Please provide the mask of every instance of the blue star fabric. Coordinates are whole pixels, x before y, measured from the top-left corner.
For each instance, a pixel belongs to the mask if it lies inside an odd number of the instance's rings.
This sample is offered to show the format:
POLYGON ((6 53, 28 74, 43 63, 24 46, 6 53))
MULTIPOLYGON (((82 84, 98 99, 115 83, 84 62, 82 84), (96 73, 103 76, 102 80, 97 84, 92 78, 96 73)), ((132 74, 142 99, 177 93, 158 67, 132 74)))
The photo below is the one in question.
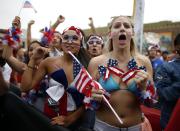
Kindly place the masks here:
MULTIPOLYGON (((118 61, 114 59, 109 59, 107 63, 108 67, 114 67, 118 65, 118 61)), ((101 76, 105 75, 106 71, 106 67, 101 65, 100 66, 99 64, 98 69, 100 76, 101 76)))
POLYGON ((138 69, 146 71, 146 67, 144 66, 139 66, 138 68, 137 63, 133 57, 128 63, 128 68, 129 70, 138 69))
POLYGON ((73 58, 73 77, 75 78, 77 76, 81 69, 82 65, 79 63, 73 58))
POLYGON ((109 59, 107 64, 109 68, 110 67, 114 67, 118 65, 118 61, 114 59, 109 59))
MULTIPOLYGON (((144 66, 142 66, 138 67, 136 62, 134 58, 132 58, 128 63, 127 67, 128 67, 129 70, 138 69, 146 71, 146 67, 144 66)), ((118 61, 114 59, 109 59, 107 63, 107 66, 110 67, 114 67, 118 65, 118 61)), ((99 65, 98 67, 98 71, 100 75, 101 76, 105 75, 106 71, 107 70, 105 66, 99 65)))

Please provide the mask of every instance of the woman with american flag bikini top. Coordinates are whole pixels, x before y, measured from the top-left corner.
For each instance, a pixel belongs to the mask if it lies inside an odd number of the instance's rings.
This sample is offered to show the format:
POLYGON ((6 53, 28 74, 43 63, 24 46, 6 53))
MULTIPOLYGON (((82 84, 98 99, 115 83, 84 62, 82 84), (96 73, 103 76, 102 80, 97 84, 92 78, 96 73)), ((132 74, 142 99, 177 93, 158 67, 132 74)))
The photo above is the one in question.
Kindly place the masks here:
MULTIPOLYGON (((132 79, 136 73, 131 73, 131 71, 136 70, 142 70, 146 71, 146 68, 143 66, 138 67, 136 62, 134 58, 132 58, 128 63, 128 67, 129 71, 126 73, 122 70, 116 67, 118 65, 118 61, 113 59, 109 59, 107 65, 107 67, 99 65, 98 69, 99 71, 100 76, 99 81, 99 82, 102 86, 107 92, 111 92, 117 90, 121 90, 121 88, 117 82, 113 79, 112 74, 116 75, 122 78, 124 77, 124 78, 128 76, 129 74, 129 79, 132 79)), ((140 91, 137 87, 136 89, 136 86, 134 81, 131 86, 130 86, 126 89, 124 90, 127 90, 133 93, 138 97, 141 97, 140 91)), ((125 82, 125 79, 124 80, 125 82)))
MULTIPOLYGON (((143 97, 152 98, 146 90, 151 86, 146 85, 153 85, 152 76, 152 68, 150 62, 148 58, 138 53, 135 49, 135 44, 132 38, 134 34, 133 29, 133 25, 129 17, 124 16, 120 16, 114 18, 110 24, 109 41, 110 42, 106 44, 109 46, 109 52, 107 53, 91 59, 88 70, 92 77, 96 79, 102 86, 104 88, 109 91, 110 94, 109 101, 112 106, 122 120, 124 124, 120 124, 117 120, 104 102, 101 102, 96 112, 96 118, 94 130, 97 131, 117 131, 122 130, 122 131, 126 130, 131 131, 140 131, 141 129, 142 117, 142 113, 140 107, 140 103, 139 98, 143 97), (145 67, 146 71, 139 69, 142 64, 145 67), (147 84, 150 80, 152 84, 147 84), (110 66, 106 67, 108 61, 109 65, 110 66)), ((102 99, 102 95, 104 92, 100 90, 92 89, 92 97, 96 100, 102 99)))

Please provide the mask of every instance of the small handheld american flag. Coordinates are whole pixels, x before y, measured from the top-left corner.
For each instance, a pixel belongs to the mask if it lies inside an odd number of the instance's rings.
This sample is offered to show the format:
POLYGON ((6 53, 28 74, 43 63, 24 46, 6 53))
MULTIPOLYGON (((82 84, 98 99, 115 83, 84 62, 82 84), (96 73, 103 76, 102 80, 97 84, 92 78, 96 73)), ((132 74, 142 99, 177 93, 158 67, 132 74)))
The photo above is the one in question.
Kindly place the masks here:
POLYGON ((24 8, 32 8, 36 14, 37 12, 37 11, 29 1, 25 1, 23 7, 24 8))
MULTIPOLYGON (((80 71, 74 80, 73 83, 79 92, 84 94, 85 96, 84 102, 85 101, 88 106, 90 102, 91 92, 92 87, 95 87, 97 89, 103 89, 102 87, 97 81, 93 80, 89 73, 88 73, 84 67, 82 67, 80 71)), ((123 124, 123 122, 116 112, 110 104, 109 102, 103 94, 103 99, 107 104, 114 114, 120 123, 123 124)), ((76 57, 69 51, 67 52, 70 54, 80 65, 80 63, 76 57)))

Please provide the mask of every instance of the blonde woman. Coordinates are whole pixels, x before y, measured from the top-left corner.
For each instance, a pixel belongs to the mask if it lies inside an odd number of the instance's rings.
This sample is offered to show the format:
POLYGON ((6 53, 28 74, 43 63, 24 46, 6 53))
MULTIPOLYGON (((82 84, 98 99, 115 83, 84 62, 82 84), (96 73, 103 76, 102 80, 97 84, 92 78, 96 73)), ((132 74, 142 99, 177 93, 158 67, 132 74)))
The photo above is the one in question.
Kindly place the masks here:
MULTIPOLYGON (((120 124, 114 115, 108 107, 102 100, 96 112, 96 120, 94 129, 97 131, 117 131, 122 130, 122 131, 126 130, 131 131, 141 131, 141 123, 143 122, 143 118, 142 113, 140 107, 140 100, 144 97, 141 95, 145 92, 148 82, 152 81, 152 69, 151 64, 148 58, 138 53, 135 48, 135 44, 133 40, 134 34, 133 25, 129 17, 120 16, 113 19, 109 27, 110 31, 109 34, 109 52, 107 53, 91 59, 88 69, 92 77, 96 78, 102 86, 110 95, 109 101, 112 106, 122 120, 124 124, 120 124), (111 70, 117 68, 118 72, 111 70), (106 71, 110 71, 109 75, 105 75, 109 73, 106 71)), ((102 98, 102 90, 93 90, 92 97, 96 100, 102 98)))

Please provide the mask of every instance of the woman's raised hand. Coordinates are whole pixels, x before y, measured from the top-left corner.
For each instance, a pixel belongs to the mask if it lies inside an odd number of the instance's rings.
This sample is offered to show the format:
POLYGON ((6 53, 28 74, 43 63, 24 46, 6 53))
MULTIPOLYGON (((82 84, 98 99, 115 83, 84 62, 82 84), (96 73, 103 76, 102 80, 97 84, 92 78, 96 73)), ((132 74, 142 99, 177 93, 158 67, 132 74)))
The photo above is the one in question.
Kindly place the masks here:
POLYGON ((57 22, 62 23, 65 21, 65 17, 61 15, 60 14, 57 20, 57 22))
POLYGON ((21 28, 21 24, 20 17, 19 16, 15 16, 15 17, 12 22, 12 26, 16 28, 20 28, 19 29, 21 28))
POLYGON ((29 21, 28 26, 32 26, 35 22, 36 21, 33 20, 29 21))
POLYGON ((50 51, 46 48, 42 47, 37 47, 33 52, 33 54, 31 58, 35 60, 43 59, 45 57, 45 53, 46 54, 50 51))
POLYGON ((91 93, 92 91, 92 99, 96 100, 97 101, 102 101, 104 93, 104 90, 100 89, 92 88, 91 93))
POLYGON ((145 90, 146 88, 147 83, 149 76, 149 74, 143 70, 135 70, 136 75, 135 76, 135 77, 127 82, 127 86, 131 84, 133 81, 137 84, 138 88, 142 89, 140 90, 145 90))

